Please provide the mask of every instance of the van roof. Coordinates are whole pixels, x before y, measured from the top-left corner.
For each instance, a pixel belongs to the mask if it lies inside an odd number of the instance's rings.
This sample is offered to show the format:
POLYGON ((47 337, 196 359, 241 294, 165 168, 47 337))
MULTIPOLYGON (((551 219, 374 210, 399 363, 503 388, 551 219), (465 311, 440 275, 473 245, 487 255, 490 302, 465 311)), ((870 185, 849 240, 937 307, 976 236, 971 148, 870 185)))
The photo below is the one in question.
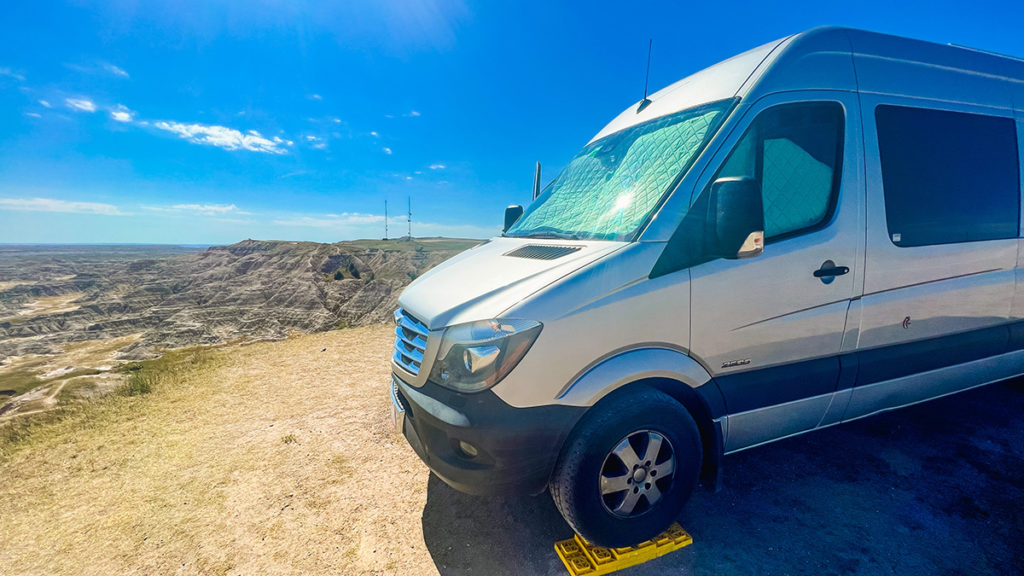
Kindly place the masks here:
POLYGON ((637 124, 708 102, 735 97, 755 99, 771 93, 794 90, 840 90, 893 95, 941 101, 966 103, 1001 109, 1024 109, 1024 59, 948 44, 940 44, 849 28, 819 27, 763 45, 707 68, 670 85, 649 96, 651 103, 639 111, 640 101, 630 106, 597 134, 594 140, 637 124))

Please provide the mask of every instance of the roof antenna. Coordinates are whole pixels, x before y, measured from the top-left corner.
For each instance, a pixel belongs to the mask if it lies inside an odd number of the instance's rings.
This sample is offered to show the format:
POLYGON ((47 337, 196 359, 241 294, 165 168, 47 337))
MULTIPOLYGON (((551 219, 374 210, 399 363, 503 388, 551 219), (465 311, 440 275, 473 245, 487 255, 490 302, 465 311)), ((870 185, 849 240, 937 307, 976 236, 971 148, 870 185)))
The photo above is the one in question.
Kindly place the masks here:
POLYGON ((533 187, 533 200, 536 200, 540 194, 541 167, 541 163, 538 161, 536 164, 534 184, 533 187))
POLYGON ((653 39, 649 39, 649 47, 646 72, 645 71, 644 95, 636 111, 638 113, 644 110, 652 101, 647 98, 648 94, 648 85, 651 55, 653 44, 653 39))

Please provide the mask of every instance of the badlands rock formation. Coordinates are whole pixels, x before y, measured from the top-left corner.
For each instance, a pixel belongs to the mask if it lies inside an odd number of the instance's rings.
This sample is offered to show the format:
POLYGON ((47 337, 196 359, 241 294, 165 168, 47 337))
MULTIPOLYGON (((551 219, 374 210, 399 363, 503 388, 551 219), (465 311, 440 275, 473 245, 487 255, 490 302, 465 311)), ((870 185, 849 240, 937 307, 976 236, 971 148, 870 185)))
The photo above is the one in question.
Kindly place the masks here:
POLYGON ((140 336, 118 355, 125 360, 152 357, 164 349, 234 341, 282 339, 292 331, 314 332, 389 320, 402 288, 431 267, 476 244, 476 240, 418 239, 411 241, 360 241, 331 244, 248 240, 232 245, 199 250, 136 247, 0 248, 0 362, 11 356, 59 353, 68 343, 111 339, 131 335, 140 336))

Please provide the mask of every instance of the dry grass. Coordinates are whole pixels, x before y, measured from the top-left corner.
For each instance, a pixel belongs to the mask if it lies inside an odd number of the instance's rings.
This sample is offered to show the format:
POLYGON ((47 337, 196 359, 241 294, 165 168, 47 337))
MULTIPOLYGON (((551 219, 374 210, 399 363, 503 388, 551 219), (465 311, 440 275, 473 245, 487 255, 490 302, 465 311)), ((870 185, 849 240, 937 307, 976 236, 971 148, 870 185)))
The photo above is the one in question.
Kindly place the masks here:
POLYGON ((387 327, 375 326, 303 336, 279 342, 228 348, 198 357, 181 356, 153 384, 151 393, 138 396, 112 395, 73 410, 59 420, 36 427, 26 438, 8 444, 0 462, 0 566, 5 574, 431 574, 437 572, 423 542, 420 516, 424 508, 428 472, 401 438, 391 432, 387 387, 391 333, 387 327))

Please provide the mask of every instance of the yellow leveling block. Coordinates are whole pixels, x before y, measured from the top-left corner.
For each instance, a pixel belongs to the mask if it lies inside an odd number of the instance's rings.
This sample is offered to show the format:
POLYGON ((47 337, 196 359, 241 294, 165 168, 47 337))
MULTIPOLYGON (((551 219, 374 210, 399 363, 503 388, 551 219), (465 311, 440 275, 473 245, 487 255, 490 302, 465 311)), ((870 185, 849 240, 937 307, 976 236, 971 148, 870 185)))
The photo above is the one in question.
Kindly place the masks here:
POLYGON ((692 537, 675 522, 670 527, 655 538, 627 548, 606 548, 590 544, 578 535, 571 539, 555 543, 555 551, 562 560, 571 576, 597 576, 611 573, 624 568, 642 563, 692 544, 692 537))

